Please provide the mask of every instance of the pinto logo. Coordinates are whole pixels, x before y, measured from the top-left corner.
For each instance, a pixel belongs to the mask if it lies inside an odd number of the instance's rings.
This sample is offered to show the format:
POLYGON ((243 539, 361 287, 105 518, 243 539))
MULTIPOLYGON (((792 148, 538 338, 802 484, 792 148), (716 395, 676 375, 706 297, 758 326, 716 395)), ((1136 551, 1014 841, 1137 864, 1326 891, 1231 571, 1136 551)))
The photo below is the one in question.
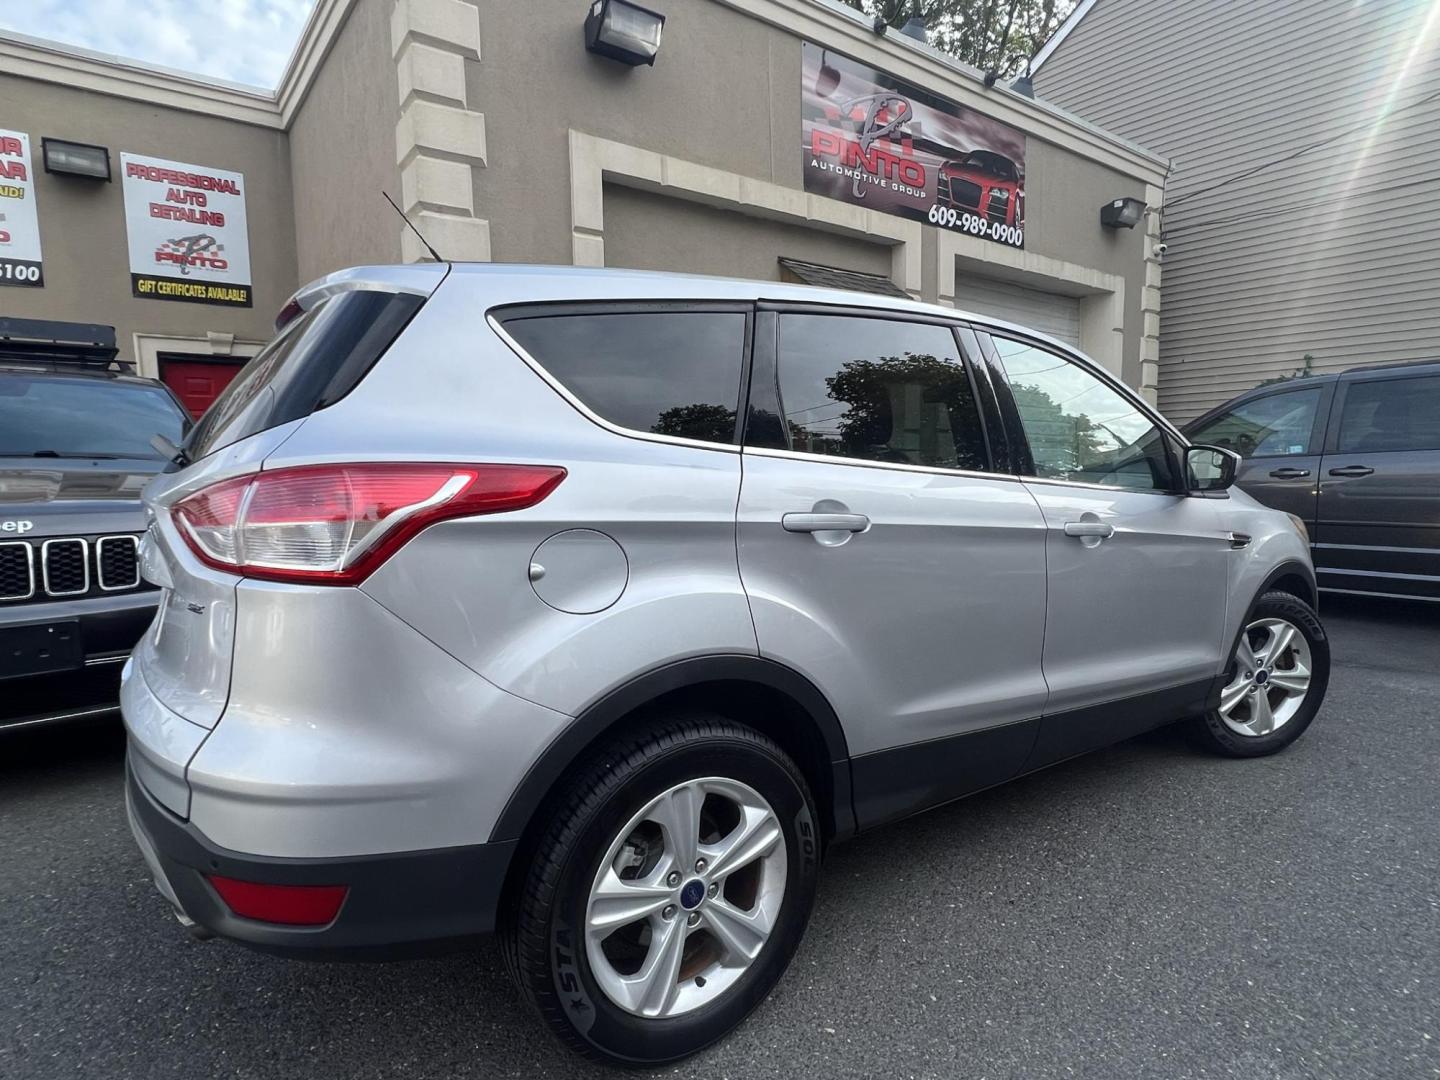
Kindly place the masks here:
POLYGON ((912 140, 905 127, 915 115, 910 100, 889 92, 856 97, 839 106, 826 106, 825 113, 831 124, 849 124, 856 130, 853 138, 838 130, 815 126, 811 133, 811 154, 815 159, 835 161, 852 177, 852 194, 857 199, 865 198, 865 185, 883 178, 887 182, 918 189, 924 187, 926 179, 925 169, 914 157, 912 140))
POLYGON ((228 261, 223 258, 224 247, 214 236, 207 234, 197 234, 166 241, 160 244, 155 251, 154 258, 157 264, 176 266, 182 276, 188 276, 192 267, 222 272, 230 267, 228 261))

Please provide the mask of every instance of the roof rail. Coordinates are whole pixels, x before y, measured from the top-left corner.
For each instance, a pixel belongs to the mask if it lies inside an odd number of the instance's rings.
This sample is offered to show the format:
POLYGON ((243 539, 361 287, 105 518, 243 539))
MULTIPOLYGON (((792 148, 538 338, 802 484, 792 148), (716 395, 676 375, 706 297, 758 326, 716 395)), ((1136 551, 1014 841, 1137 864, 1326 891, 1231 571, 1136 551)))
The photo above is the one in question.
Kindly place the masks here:
POLYGON ((1435 358, 1357 365, 1343 369, 1339 374, 1347 374, 1370 371, 1423 366, 1440 364, 1440 357, 1435 358))

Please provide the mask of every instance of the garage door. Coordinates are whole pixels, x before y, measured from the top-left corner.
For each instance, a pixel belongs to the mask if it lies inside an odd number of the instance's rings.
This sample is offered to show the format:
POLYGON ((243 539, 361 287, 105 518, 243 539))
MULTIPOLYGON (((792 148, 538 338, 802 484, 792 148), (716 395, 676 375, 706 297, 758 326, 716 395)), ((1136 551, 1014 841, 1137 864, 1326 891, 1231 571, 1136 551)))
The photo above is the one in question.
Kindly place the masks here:
POLYGON ((956 278, 955 305, 959 309, 1010 321, 1050 335, 1078 348, 1080 344, 1080 298, 1039 291, 1004 282, 979 278, 956 278))

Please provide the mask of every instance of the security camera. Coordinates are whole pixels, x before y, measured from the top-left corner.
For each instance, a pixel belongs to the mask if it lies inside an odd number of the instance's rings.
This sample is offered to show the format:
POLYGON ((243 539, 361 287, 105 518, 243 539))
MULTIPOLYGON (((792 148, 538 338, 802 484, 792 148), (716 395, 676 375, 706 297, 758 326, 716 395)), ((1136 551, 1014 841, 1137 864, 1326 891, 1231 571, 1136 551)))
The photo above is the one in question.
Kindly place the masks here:
POLYGON ((1153 247, 1154 253, 1159 256, 1163 256, 1168 250, 1168 244, 1164 242, 1158 242, 1153 247))

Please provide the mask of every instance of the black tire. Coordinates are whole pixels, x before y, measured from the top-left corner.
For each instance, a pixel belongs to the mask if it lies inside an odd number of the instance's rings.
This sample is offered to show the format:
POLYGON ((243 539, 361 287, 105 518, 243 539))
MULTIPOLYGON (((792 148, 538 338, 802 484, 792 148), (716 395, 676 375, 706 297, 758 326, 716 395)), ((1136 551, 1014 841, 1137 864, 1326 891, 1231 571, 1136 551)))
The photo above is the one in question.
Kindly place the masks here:
POLYGON ((516 890, 509 925, 501 928, 503 953, 521 992, 565 1045, 591 1059, 624 1066, 651 1066, 693 1054, 733 1030, 765 997, 787 967, 808 923, 818 879, 820 844, 813 801, 801 772, 776 744, 755 731, 718 716, 688 713, 664 719, 595 753, 591 764, 562 791, 535 846, 527 854, 530 864, 516 890), (658 1019, 642 1018, 616 1006, 596 983, 584 945, 585 911, 590 889, 609 846, 627 822, 652 799, 676 784, 712 775, 738 781, 754 789, 770 803, 782 827, 786 848, 786 885, 773 931, 744 975, 715 1000, 682 1015, 658 1019))
POLYGON ((1246 735, 1238 733, 1226 725, 1217 709, 1191 721, 1191 734, 1200 747, 1223 756, 1249 758, 1272 755, 1279 752, 1299 738, 1311 724, 1323 703, 1330 672, 1330 649, 1324 629, 1315 611, 1301 599, 1289 593, 1273 591, 1263 594, 1246 618, 1247 625, 1259 619, 1270 618, 1283 619, 1295 626, 1305 638, 1311 653, 1311 681, 1305 698, 1296 714, 1282 726, 1268 735, 1246 735))

